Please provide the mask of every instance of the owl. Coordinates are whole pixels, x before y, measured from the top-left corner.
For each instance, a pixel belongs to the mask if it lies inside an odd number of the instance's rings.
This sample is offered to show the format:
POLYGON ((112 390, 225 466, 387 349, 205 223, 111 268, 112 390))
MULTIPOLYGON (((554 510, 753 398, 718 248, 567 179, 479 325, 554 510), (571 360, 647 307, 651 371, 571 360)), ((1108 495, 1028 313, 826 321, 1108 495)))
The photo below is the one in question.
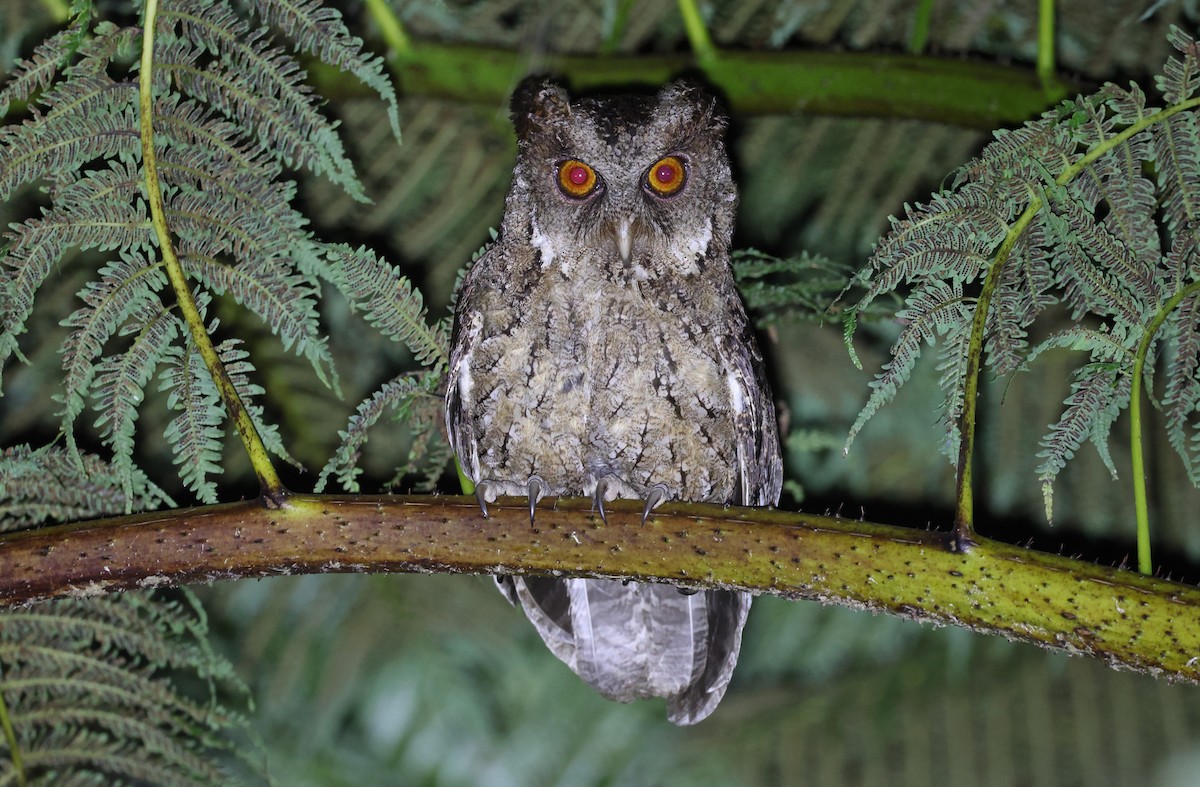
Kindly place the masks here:
MULTIPOLYGON (((484 509, 499 496, 528 496, 531 520, 543 496, 590 496, 600 517, 615 498, 644 500, 643 523, 655 505, 672 500, 760 506, 777 503, 781 487, 781 457, 775 414, 760 354, 731 273, 730 248, 737 196, 723 142, 726 120, 712 96, 693 84, 674 82, 656 94, 574 98, 552 82, 528 78, 514 93, 511 109, 518 140, 518 157, 497 241, 466 274, 456 305, 445 420, 452 446, 484 509)), ((665 696, 670 721, 683 725, 701 721, 719 704, 734 669, 751 600, 748 593, 717 590, 687 593, 663 584, 611 580, 497 577, 510 602, 520 605, 554 654, 604 696, 620 701, 665 696)))

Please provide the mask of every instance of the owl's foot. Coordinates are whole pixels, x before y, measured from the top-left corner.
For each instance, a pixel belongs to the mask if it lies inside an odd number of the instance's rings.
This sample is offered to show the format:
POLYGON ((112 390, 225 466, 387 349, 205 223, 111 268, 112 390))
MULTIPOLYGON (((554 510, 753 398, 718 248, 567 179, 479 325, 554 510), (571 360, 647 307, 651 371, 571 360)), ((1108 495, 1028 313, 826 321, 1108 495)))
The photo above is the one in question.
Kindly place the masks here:
POLYGON ((531 475, 523 488, 517 483, 487 479, 482 479, 475 485, 475 494, 484 518, 489 516, 487 504, 494 502, 498 496, 505 495, 516 496, 524 492, 528 495, 531 527, 534 523, 536 506, 549 490, 549 485, 541 476, 531 475))
MULTIPOLYGON (((604 507, 605 503, 618 498, 636 498, 640 496, 637 490, 614 473, 607 473, 596 480, 592 500, 592 510, 598 512, 602 520, 607 524, 606 512, 604 507)), ((654 508, 670 499, 671 495, 666 484, 655 484, 646 490, 642 521, 644 525, 654 508)))
POLYGON ((644 525, 653 509, 670 498, 670 494, 665 484, 656 484, 647 491, 645 503, 642 516, 642 524, 644 525))

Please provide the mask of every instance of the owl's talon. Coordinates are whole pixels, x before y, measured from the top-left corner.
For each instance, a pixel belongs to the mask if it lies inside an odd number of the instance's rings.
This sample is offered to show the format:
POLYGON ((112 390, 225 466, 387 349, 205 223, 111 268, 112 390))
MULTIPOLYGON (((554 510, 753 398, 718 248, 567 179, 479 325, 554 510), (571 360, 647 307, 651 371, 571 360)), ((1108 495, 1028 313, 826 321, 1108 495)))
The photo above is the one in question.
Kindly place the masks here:
POLYGON ((642 524, 645 524, 652 510, 660 504, 669 499, 669 493, 666 486, 662 484, 657 484, 648 490, 642 516, 642 524))
POLYGON ((527 488, 529 507, 530 520, 531 528, 534 524, 536 504, 543 498, 548 487, 545 481, 539 476, 534 475, 529 478, 527 488))
MULTIPOLYGON (((487 481, 480 481, 475 488, 475 494, 484 518, 489 518, 487 506, 488 498, 488 494, 491 490, 492 484, 487 481)), ((495 500, 495 495, 491 494, 491 499, 495 500)))
POLYGON ((598 510, 600 516, 604 524, 608 525, 604 506, 605 500, 608 492, 612 486, 615 477, 611 474, 607 474, 598 479, 592 501, 593 501, 592 511, 598 510))

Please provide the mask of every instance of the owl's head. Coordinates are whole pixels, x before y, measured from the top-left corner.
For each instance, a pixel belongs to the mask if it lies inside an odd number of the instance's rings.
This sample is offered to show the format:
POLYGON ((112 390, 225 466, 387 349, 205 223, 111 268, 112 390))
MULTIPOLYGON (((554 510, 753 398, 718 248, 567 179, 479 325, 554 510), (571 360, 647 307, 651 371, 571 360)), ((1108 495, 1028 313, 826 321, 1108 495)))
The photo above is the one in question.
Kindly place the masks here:
POLYGON ((723 142, 726 120, 713 97, 698 86, 685 82, 670 83, 655 95, 627 95, 573 99, 561 86, 536 78, 524 80, 513 95, 512 111, 520 149, 509 204, 509 215, 519 215, 545 266, 557 258, 569 265, 580 259, 611 267, 607 274, 633 280, 703 272, 710 263, 727 259, 737 197, 723 142))

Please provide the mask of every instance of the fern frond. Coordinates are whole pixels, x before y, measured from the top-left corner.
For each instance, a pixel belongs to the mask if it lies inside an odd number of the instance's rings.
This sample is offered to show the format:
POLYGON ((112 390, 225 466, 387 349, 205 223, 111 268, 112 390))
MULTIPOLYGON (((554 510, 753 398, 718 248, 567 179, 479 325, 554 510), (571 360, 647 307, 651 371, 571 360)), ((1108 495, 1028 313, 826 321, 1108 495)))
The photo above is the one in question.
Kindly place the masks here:
POLYGON ((945 281, 935 280, 909 298, 904 309, 897 314, 897 319, 904 327, 890 350, 891 358, 871 383, 872 393, 851 428, 843 449, 844 453, 848 451, 858 433, 877 410, 891 401, 909 376, 920 355, 922 343, 933 343, 936 338, 969 321, 970 305, 964 301, 962 283, 952 278, 945 281))
POLYGON ((959 452, 961 436, 959 424, 964 408, 964 387, 967 368, 970 334, 969 323, 955 322, 946 326, 938 354, 939 386, 943 393, 939 420, 945 436, 940 442, 939 450, 952 461, 956 460, 959 452))
POLYGON ((229 736, 247 728, 244 717, 225 708, 217 698, 218 690, 245 698, 247 689, 235 677, 231 665, 204 645, 207 627, 197 601, 185 591, 179 600, 157 598, 136 593, 49 602, 24 610, 7 611, 0 618, 0 684, 18 752, 8 752, 9 742, 0 745, 0 781, 7 783, 110 783, 127 781, 160 784, 225 784, 232 775, 219 763, 234 748, 229 736), (184 684, 207 686, 206 696, 187 696, 184 684))
MULTIPOLYGON (((12 355, 25 360, 18 340, 34 312, 36 296, 66 253, 72 250, 116 251, 79 292, 80 302, 64 323, 68 334, 60 350, 64 381, 56 399, 68 450, 77 454, 74 432, 80 415, 92 407, 100 440, 113 450, 113 465, 126 499, 133 488, 134 426, 147 382, 164 361, 169 366, 161 381, 174 417, 166 432, 186 486, 204 501, 215 501, 212 480, 224 431, 209 388, 197 384, 186 333, 159 296, 164 281, 155 264, 158 252, 145 209, 137 75, 133 60, 142 30, 101 21, 83 38, 90 10, 80 1, 72 29, 52 37, 14 72, 0 93, 4 101, 29 100, 28 120, 0 128, 0 199, 8 199, 19 187, 43 183, 50 203, 41 216, 13 226, 0 249, 0 365, 12 355)), ((264 4, 249 17, 226 0, 170 0, 157 14, 154 41, 154 115, 156 160, 168 226, 188 277, 208 288, 196 297, 203 304, 214 291, 258 316, 287 350, 307 359, 321 380, 336 390, 339 384, 319 311, 323 279, 332 278, 325 245, 314 239, 295 203, 296 185, 280 178, 286 167, 301 167, 329 177, 358 199, 366 199, 333 121, 327 119, 295 53, 307 52, 359 77, 386 100, 394 134, 399 134, 397 99, 380 59, 364 53, 362 41, 349 35, 340 15, 313 2, 264 4)), ((422 362, 444 364, 448 325, 425 325, 421 295, 399 276, 373 293, 363 280, 360 296, 394 338, 408 342, 422 362), (400 304, 398 321, 381 315, 400 304)), ((263 423, 262 387, 250 382, 254 371, 244 350, 231 340, 218 348, 269 450, 292 462, 275 427, 263 423)), ((344 253, 351 266, 359 252, 344 253)))
POLYGON ((1072 393, 1063 403, 1067 405, 1058 421, 1050 427, 1050 432, 1039 442, 1043 449, 1036 454, 1042 461, 1035 469, 1042 484, 1046 521, 1052 521, 1053 509, 1053 482, 1085 439, 1091 438, 1114 477, 1116 473, 1105 443, 1109 427, 1121 409, 1127 405, 1130 389, 1128 375, 1123 375, 1119 365, 1112 363, 1094 363, 1080 367, 1072 384, 1072 393))
MULTIPOLYGON (((179 150, 198 151, 212 162, 214 171, 202 173, 205 179, 219 177, 219 172, 231 169, 241 174, 256 175, 261 182, 274 181, 282 171, 280 163, 262 148, 252 144, 246 130, 216 115, 201 104, 174 93, 168 93, 156 99, 155 127, 171 140, 171 145, 164 150, 164 178, 170 182, 176 181, 169 174, 172 155, 186 156, 179 150)), ((185 161, 178 166, 187 166, 185 161)))
POLYGON ((181 327, 179 317, 156 302, 139 304, 131 320, 122 327, 120 334, 134 337, 129 347, 119 354, 105 358, 97 368, 92 390, 92 396, 97 416, 95 423, 103 442, 111 447, 114 453, 113 463, 119 472, 126 497, 132 500, 134 435, 134 430, 144 390, 164 356, 171 341, 179 334, 181 327))
POLYGON ((441 390, 445 377, 441 369, 435 368, 416 373, 418 391, 395 404, 396 418, 406 426, 411 440, 405 461, 396 467, 393 477, 385 485, 390 489, 398 487, 414 474, 420 476, 405 492, 429 493, 435 491, 441 474, 454 457, 453 449, 440 428, 444 415, 444 397, 441 390))
POLYGON ((131 511, 151 510, 163 506, 175 506, 175 502, 136 467, 128 474, 133 497, 126 496, 126 471, 92 454, 83 453, 78 456, 59 446, 50 446, 34 449, 26 444, 6 449, 0 455, 0 531, 15 530, 55 521, 74 521, 105 515, 119 515, 131 511))
POLYGON ((319 323, 317 308, 318 290, 306 276, 293 272, 276 260, 264 260, 259 264, 227 265, 213 258, 184 254, 181 259, 185 267, 219 295, 228 293, 240 304, 259 317, 279 338, 285 350, 292 350, 307 359, 323 383, 337 389, 337 376, 333 359, 319 323))
POLYGON ((398 267, 390 266, 379 256, 366 247, 356 249, 344 244, 324 246, 325 255, 329 264, 324 274, 350 302, 352 308, 363 312, 364 318, 385 336, 404 343, 421 365, 445 368, 448 363, 449 332, 444 323, 428 324, 422 295, 401 272, 398 267))
POLYGON ((1017 207, 1028 202, 1030 196, 1053 184, 1054 177, 1051 171, 1072 158, 1076 147, 1070 132, 1059 124, 1072 118, 1079 109, 1074 102, 1064 102, 1060 106, 1045 113, 1040 120, 1028 123, 1020 128, 993 131, 993 141, 986 146, 979 156, 959 169, 952 180, 951 193, 975 183, 983 186, 991 199, 1007 205, 1008 223, 1018 212, 1017 207))
MULTIPOLYGON (((367 199, 333 124, 317 112, 309 90, 303 83, 299 65, 281 49, 260 54, 270 66, 267 73, 241 71, 224 50, 218 58, 208 60, 202 48, 185 39, 173 37, 169 31, 160 30, 155 42, 156 67, 169 76, 182 92, 216 109, 237 125, 253 130, 265 150, 289 167, 304 167, 327 177, 360 202, 367 199), (288 96, 272 95, 270 86, 263 83, 270 73, 289 86, 288 96)), ((164 15, 162 24, 169 25, 168 16, 164 15)))
MULTIPOLYGON (((1169 364, 1167 379, 1162 401, 1169 441, 1180 457, 1190 480, 1195 485, 1200 486, 1200 425, 1191 421, 1200 410, 1200 295, 1185 298, 1169 318, 1168 331, 1174 338, 1174 352, 1169 364)), ((1194 281, 1200 270, 1200 243, 1197 239, 1197 231, 1177 235, 1168 258, 1168 267, 1174 278, 1194 281)))
POLYGON ((364 54, 362 40, 350 34, 338 10, 324 5, 318 0, 254 0, 253 7, 266 24, 278 28, 291 39, 296 47, 343 71, 350 73, 377 93, 387 106, 387 113, 394 137, 399 140, 401 135, 398 114, 398 104, 394 88, 386 73, 384 59, 364 54))
POLYGON ((61 204, 44 212, 42 218, 26 220, 6 233, 10 243, 0 263, 0 365, 18 350, 17 338, 25 329, 25 324, 34 307, 36 293, 66 251, 72 248, 105 250, 120 247, 135 250, 146 247, 150 242, 143 207, 124 198, 121 187, 130 185, 122 164, 114 164, 113 169, 89 174, 62 190, 61 204))
MULTIPOLYGON (((1128 255, 1144 269, 1135 273, 1148 282, 1153 276, 1151 269, 1161 253, 1156 218, 1157 202, 1153 182, 1143 175, 1143 163, 1152 159, 1149 135, 1139 134, 1119 145, 1098 160, 1072 185, 1090 213, 1094 213, 1097 205, 1103 203, 1109 211, 1103 226, 1128 249, 1128 255)), ((1100 93, 1107 102, 1099 107, 1088 105, 1089 122, 1080 129, 1080 137, 1088 147, 1099 145, 1113 135, 1115 124, 1129 125, 1140 121, 1148 114, 1145 95, 1135 84, 1127 91, 1110 84, 1105 86, 1100 93)))
POLYGON ((1188 425, 1196 407, 1195 370, 1194 303, 1187 301, 1183 320, 1174 315, 1160 335, 1148 340, 1146 325, 1200 275, 1181 238, 1194 234, 1200 214, 1200 123, 1196 122, 1197 47, 1191 38, 1176 29, 1171 39, 1183 56, 1171 62, 1159 83, 1171 107, 1154 109, 1139 88, 1108 85, 1094 95, 1065 102, 1020 130, 998 133, 977 159, 958 170, 950 188, 925 205, 909 208, 872 257, 863 303, 906 284, 911 288, 899 317, 905 326, 850 435, 851 439, 878 407, 890 400, 909 373, 922 341, 938 337, 949 346, 941 352, 947 446, 957 443, 959 419, 974 429, 974 419, 961 410, 967 383, 960 359, 979 357, 997 375, 1023 370, 1042 353, 1054 347, 1087 352, 1090 358, 1076 373, 1065 411, 1042 441, 1038 468, 1048 517, 1052 508, 1052 482, 1085 439, 1091 439, 1110 473, 1116 474, 1106 437, 1120 411, 1129 405, 1135 364, 1144 348, 1150 352, 1146 381, 1155 369, 1153 354, 1173 345, 1180 350, 1169 366, 1172 443, 1183 455, 1192 450, 1188 425), (945 312, 949 321, 930 320, 930 305, 945 303, 947 287, 971 282, 985 272, 986 315, 975 315, 975 305, 945 312), (1075 327, 1057 331, 1031 349, 1028 338, 1035 322, 1056 302, 1066 306, 1075 327), (970 322, 981 348, 952 346, 970 322), (1162 249, 1167 242, 1173 250, 1164 261, 1162 249))
POLYGON ((1004 376, 1023 368, 1028 344, 1028 329, 1041 313, 1059 300, 1053 292, 1053 274, 1045 240, 1044 224, 1036 223, 1031 225, 1016 246, 1004 270, 993 300, 993 308, 988 315, 986 349, 989 361, 997 375, 1004 376))
POLYGON ((277 424, 266 422, 262 405, 255 401, 266 392, 261 386, 251 381, 250 376, 255 370, 248 353, 242 346, 242 339, 232 338, 222 342, 217 348, 220 357, 239 396, 252 420, 267 450, 300 470, 304 468, 289 453, 284 445, 277 424))
POLYGON ((118 259, 101 268, 99 281, 89 282, 79 295, 84 304, 62 323, 72 330, 60 349, 64 376, 62 393, 55 394, 55 399, 65 405, 60 412, 63 433, 69 436, 73 433, 73 422, 84 407, 83 395, 90 389, 96 370, 94 362, 101 354, 106 343, 134 312, 161 302, 157 293, 167 284, 165 275, 155 266, 150 265, 144 258, 123 250, 118 259))
POLYGON ((453 449, 439 427, 444 410, 444 397, 434 393, 416 400, 401 412, 400 417, 404 419, 411 435, 411 442, 405 462, 397 467, 393 476, 385 485, 390 489, 399 488, 412 475, 420 476, 401 491, 408 493, 435 493, 443 472, 454 457, 453 449))
POLYGON ((1158 184, 1161 193, 1167 228, 1173 233, 1187 232, 1200 218, 1200 135, 1195 118, 1192 114, 1180 114, 1170 118, 1153 134, 1153 145, 1158 168, 1158 184))
POLYGON ((1200 44, 1190 35, 1180 28, 1173 25, 1168 33, 1168 40, 1181 56, 1168 58, 1161 76, 1156 77, 1156 84, 1168 103, 1176 104, 1192 98, 1200 88, 1200 44))
POLYGON ((33 94, 53 82, 62 67, 73 54, 78 45, 78 31, 72 28, 67 28, 56 33, 46 39, 35 49, 32 57, 17 64, 10 74, 8 79, 0 93, 0 117, 4 116, 13 102, 27 101, 33 94))
POLYGON ((7 200, 17 186, 47 178, 63 177, 81 170, 87 162, 97 159, 119 158, 124 161, 133 160, 138 150, 136 103, 136 86, 130 83, 116 82, 104 73, 80 75, 60 82, 43 94, 41 101, 49 110, 17 125, 0 127, 0 158, 6 165, 0 172, 0 200, 7 200))
POLYGON ((185 143, 165 150, 160 166, 165 180, 179 185, 167 193, 168 213, 179 239, 178 250, 186 271, 198 276, 219 294, 229 293, 238 303, 260 317, 286 348, 306 357, 324 384, 336 387, 336 371, 320 327, 317 306, 319 291, 316 277, 294 270, 293 257, 305 254, 311 245, 303 217, 290 204, 296 194, 294 184, 271 179, 276 170, 251 156, 241 156, 241 166, 233 158, 239 147, 224 125, 199 115, 186 119, 186 128, 193 132, 207 131, 207 140, 223 140, 226 149, 185 143), (218 258, 232 254, 237 264, 226 264, 218 258))
POLYGON ((168 407, 178 412, 168 425, 164 435, 172 449, 182 482, 203 503, 217 503, 216 483, 209 477, 222 473, 221 454, 225 413, 216 387, 198 355, 189 343, 187 349, 177 346, 170 347, 163 357, 167 367, 161 373, 159 390, 168 392, 168 407))
POLYGON ((733 272, 739 289, 747 308, 761 325, 777 321, 783 317, 810 319, 822 319, 853 272, 848 266, 819 256, 803 253, 796 258, 781 259, 754 249, 746 249, 733 252, 733 272))
POLYGON ((906 219, 892 219, 892 229, 880 243, 868 264, 869 268, 879 272, 858 307, 863 308, 881 293, 894 290, 897 286, 930 276, 943 277, 961 282, 974 281, 987 264, 990 251, 1004 238, 1014 210, 995 191, 982 184, 968 182, 960 191, 935 194, 929 203, 906 206, 906 219))
MULTIPOLYGON (((319 493, 323 491, 331 478, 336 477, 342 489, 353 494, 360 490, 357 478, 362 472, 358 463, 370 429, 388 412, 405 417, 414 435, 436 433, 436 413, 431 424, 428 418, 420 419, 422 423, 413 421, 414 410, 427 410, 431 403, 435 410, 441 410, 442 398, 435 393, 442 376, 440 369, 435 369, 401 375, 389 381, 358 405, 345 430, 339 431, 339 447, 321 471, 315 489, 319 493)), ((402 475, 416 469, 429 450, 427 442, 416 441, 408 459, 397 475, 402 475)), ((449 455, 441 458, 437 471, 443 467, 449 455)))
POLYGON ((1158 300, 1158 288, 1145 264, 1133 258, 1126 247, 1089 213, 1078 200, 1067 198, 1056 205, 1054 213, 1045 214, 1048 240, 1056 250, 1055 268, 1058 282, 1063 289, 1063 301, 1071 307, 1073 320, 1086 314, 1117 318, 1129 324, 1141 324, 1158 300))
POLYGON ((1107 362, 1132 367, 1133 353, 1128 342, 1106 330, 1078 327, 1074 327, 1055 332, 1032 349, 1027 360, 1032 364, 1041 354, 1053 349, 1066 349, 1079 352, 1088 352, 1094 361, 1107 362))

